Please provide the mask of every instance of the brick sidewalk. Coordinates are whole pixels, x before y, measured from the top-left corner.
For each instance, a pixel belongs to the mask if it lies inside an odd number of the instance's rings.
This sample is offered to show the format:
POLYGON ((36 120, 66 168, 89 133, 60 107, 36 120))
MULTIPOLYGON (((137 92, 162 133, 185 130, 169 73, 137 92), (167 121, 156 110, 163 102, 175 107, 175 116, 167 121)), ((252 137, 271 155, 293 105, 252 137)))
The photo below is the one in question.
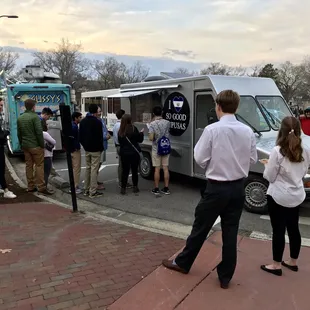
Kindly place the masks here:
POLYGON ((123 226, 108 222, 98 222, 81 215, 72 214, 70 211, 55 205, 40 203, 29 203, 26 204, 0 205, 0 249, 12 249, 10 253, 0 254, 0 309, 36 309, 40 310, 47 309, 89 309, 106 308, 157 267, 163 258, 170 257, 184 245, 184 241, 174 238, 160 235, 123 226))

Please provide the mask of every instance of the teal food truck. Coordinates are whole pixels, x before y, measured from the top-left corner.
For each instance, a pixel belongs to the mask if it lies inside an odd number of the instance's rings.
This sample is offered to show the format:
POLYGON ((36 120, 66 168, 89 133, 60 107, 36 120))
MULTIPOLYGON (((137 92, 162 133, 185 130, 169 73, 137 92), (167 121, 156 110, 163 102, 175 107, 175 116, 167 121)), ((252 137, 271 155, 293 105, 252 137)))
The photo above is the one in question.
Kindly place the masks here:
POLYGON ((36 111, 39 117, 43 108, 48 107, 53 111, 53 116, 47 123, 49 133, 56 141, 55 151, 63 151, 63 146, 61 132, 61 122, 59 110, 59 105, 61 104, 70 105, 72 113, 74 104, 71 99, 71 85, 52 83, 25 83, 23 84, 12 84, 7 86, 5 100, 5 116, 10 132, 8 139, 8 143, 9 155, 16 155, 22 152, 17 135, 17 118, 24 113, 25 109, 24 101, 28 99, 33 99, 37 102, 36 111))

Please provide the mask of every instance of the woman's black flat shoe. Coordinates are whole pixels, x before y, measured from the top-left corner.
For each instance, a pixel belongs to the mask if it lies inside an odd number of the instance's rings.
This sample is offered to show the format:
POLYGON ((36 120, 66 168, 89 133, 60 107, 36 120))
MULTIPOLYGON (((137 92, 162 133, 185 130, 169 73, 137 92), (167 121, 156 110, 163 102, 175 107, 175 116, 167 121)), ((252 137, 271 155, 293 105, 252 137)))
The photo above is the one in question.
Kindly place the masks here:
POLYGON ((267 265, 261 265, 261 268, 262 270, 277 276, 282 276, 282 270, 280 269, 269 269, 265 266, 267 265))
POLYGON ((286 264, 283 260, 281 264, 283 264, 281 265, 291 270, 292 271, 297 272, 298 270, 298 266, 294 266, 286 264))

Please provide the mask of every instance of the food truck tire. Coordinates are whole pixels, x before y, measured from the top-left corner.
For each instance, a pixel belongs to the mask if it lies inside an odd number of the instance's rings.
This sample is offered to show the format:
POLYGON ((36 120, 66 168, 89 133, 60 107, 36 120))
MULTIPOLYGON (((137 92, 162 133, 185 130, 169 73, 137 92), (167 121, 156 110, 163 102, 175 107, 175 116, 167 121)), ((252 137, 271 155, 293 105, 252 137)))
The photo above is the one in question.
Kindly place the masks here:
POLYGON ((154 175, 154 169, 152 165, 152 162, 150 154, 147 152, 142 152, 143 156, 143 158, 140 162, 140 164, 139 168, 141 177, 145 178, 143 179, 149 179, 147 180, 153 179, 154 175))
POLYGON ((251 213, 262 214, 266 214, 268 210, 266 193, 267 191, 268 186, 268 182, 262 177, 257 175, 248 175, 250 176, 246 179, 245 186, 245 207, 244 207, 247 211, 251 213))

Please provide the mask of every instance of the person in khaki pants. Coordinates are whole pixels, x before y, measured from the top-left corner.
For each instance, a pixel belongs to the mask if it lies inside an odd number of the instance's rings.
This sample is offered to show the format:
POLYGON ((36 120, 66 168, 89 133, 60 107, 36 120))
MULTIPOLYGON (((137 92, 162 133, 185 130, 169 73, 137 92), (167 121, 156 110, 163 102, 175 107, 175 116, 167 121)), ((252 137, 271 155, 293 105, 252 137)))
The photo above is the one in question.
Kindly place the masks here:
POLYGON ((79 138, 80 142, 83 147, 85 151, 85 162, 86 160, 85 178, 84 195, 89 197, 94 198, 102 196, 102 193, 98 192, 97 189, 98 184, 97 183, 98 173, 100 164, 101 154, 104 150, 103 139, 103 129, 101 120, 98 120, 99 114, 99 106, 95 104, 90 104, 89 108, 89 112, 84 119, 80 122, 79 138))
POLYGON ((81 165, 81 146, 79 140, 79 128, 78 126, 82 119, 82 114, 79 112, 74 112, 72 115, 72 134, 73 138, 72 145, 71 153, 73 170, 75 187, 76 194, 80 194, 83 192, 82 191, 79 186, 80 181, 81 165))
POLYGON ((36 100, 28 99, 24 102, 26 111, 22 115, 18 117, 17 123, 18 137, 22 150, 24 151, 26 167, 26 174, 28 186, 28 192, 33 192, 38 191, 43 194, 51 195, 52 193, 49 191, 47 189, 44 178, 44 143, 43 132, 41 122, 38 116, 35 112, 36 100), (35 173, 35 179, 34 176, 34 165, 36 166, 35 173))

